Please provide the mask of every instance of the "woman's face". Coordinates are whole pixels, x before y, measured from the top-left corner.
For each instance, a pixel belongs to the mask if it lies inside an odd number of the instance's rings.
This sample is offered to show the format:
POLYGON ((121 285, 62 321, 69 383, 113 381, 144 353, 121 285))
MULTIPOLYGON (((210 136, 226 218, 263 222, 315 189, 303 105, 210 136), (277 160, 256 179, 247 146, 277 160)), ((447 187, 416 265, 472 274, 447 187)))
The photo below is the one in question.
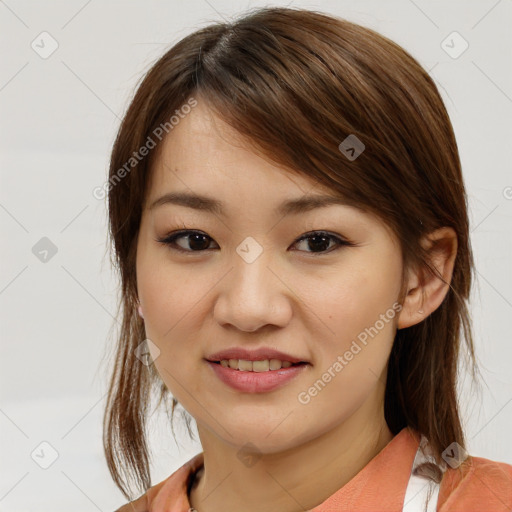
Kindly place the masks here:
MULTIPOLYGON (((136 266, 138 292, 143 311, 147 337, 158 349, 154 364, 171 393, 199 424, 229 444, 242 446, 250 440, 263 454, 286 449, 313 439, 345 422, 364 404, 373 404, 366 413, 375 415, 382 404, 388 355, 391 349, 398 318, 402 263, 398 242, 378 219, 350 206, 337 204, 309 209, 279 210, 284 203, 334 193, 305 176, 294 174, 269 162, 249 149, 231 128, 200 103, 164 138, 161 156, 152 170, 139 232, 136 266), (308 364, 281 370, 289 380, 277 375, 277 386, 269 387, 269 373, 237 370, 207 361, 211 354, 233 348, 278 350, 308 364), (215 211, 203 207, 210 203, 190 200, 190 206, 157 200, 170 193, 203 196, 222 205, 215 211), (192 230, 168 245, 159 241, 180 230, 192 230), (232 386, 219 377, 219 373, 239 377, 232 386)), ((258 363, 255 368, 264 369, 266 363, 258 363)))

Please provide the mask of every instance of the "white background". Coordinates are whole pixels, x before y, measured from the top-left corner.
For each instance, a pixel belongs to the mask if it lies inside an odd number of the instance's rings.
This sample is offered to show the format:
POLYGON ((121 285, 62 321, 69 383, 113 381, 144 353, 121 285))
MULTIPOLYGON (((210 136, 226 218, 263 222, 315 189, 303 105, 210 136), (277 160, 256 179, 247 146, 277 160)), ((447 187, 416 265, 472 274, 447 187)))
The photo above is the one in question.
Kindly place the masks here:
MULTIPOLYGON (((0 42, 2 61, 0 76, 1 175, 0 210, 1 247, 0 294, 2 356, 0 372, 0 511, 111 511, 126 502, 110 478, 102 451, 101 426, 108 367, 103 359, 113 343, 108 337, 115 309, 116 283, 109 265, 105 203, 94 198, 91 191, 106 180, 109 155, 117 128, 139 78, 169 46, 206 23, 232 17, 250 7, 291 3, 212 0, 122 2, 118 1, 80 0, 47 2, 0 0, 0 42), (60 46, 48 59, 42 59, 30 46, 42 31, 48 31, 60 46), (47 469, 40 468, 29 455, 45 440, 58 452, 58 459, 47 469), (44 264, 31 251, 42 237, 48 237, 59 251, 44 264)), ((472 307, 478 356, 485 384, 479 397, 467 386, 462 394, 470 454, 512 463, 511 425, 512 421, 512 339, 510 333, 512 310, 512 189, 511 155, 512 71, 512 3, 506 0, 454 1, 399 0, 295 2, 291 5, 321 10, 376 29, 406 48, 435 78, 452 120, 459 146, 470 203, 471 233, 478 274, 472 307), (444 51, 440 43, 455 30, 469 43, 469 48, 455 60, 444 51)), ((162 415, 152 418, 153 484, 162 480, 202 449, 198 443, 189 442, 184 427, 176 445, 162 415)))

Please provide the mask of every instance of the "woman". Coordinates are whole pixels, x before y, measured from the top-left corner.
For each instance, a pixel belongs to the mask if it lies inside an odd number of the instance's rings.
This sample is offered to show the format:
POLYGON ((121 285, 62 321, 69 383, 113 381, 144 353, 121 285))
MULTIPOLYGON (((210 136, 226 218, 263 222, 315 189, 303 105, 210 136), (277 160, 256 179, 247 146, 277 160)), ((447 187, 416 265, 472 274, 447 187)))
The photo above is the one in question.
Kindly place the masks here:
POLYGON ((133 500, 125 476, 134 479, 144 493, 119 511, 176 512, 346 510, 509 510, 512 506, 512 465, 467 455, 456 395, 457 362, 463 338, 475 372, 471 325, 467 307, 473 268, 465 191, 455 137, 445 107, 431 78, 415 60, 398 45, 371 30, 324 14, 299 9, 267 8, 247 14, 232 24, 213 24, 182 39, 154 65, 140 85, 122 123, 112 153, 108 188, 110 230, 122 284, 123 320, 105 416, 104 439, 106 457, 113 479, 126 497, 133 500), (178 403, 196 420, 203 451, 163 481, 151 487, 145 429, 151 391, 160 384, 160 401, 172 397, 171 418, 178 403))

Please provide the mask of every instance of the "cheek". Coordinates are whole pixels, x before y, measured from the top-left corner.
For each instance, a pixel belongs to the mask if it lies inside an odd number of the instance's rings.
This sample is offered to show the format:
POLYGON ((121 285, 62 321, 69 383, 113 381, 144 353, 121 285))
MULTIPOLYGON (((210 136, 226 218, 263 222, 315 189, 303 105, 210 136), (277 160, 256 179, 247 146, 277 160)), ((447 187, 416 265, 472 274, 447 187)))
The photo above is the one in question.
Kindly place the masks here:
POLYGON ((199 383, 192 378, 203 355, 194 341, 198 328, 197 317, 204 314, 203 307, 205 291, 201 291, 204 284, 192 278, 183 272, 168 264, 143 264, 141 259, 140 272, 140 293, 145 309, 144 320, 146 335, 158 348, 159 354, 153 363, 162 380, 175 398, 182 404, 188 404, 190 394, 201 394, 199 383))
POLYGON ((330 288, 328 293, 318 294, 316 314, 328 325, 329 329, 322 327, 314 339, 316 363, 315 373, 310 383, 311 387, 303 390, 302 400, 312 399, 311 405, 324 415, 324 429, 339 423, 340 417, 347 418, 357 410, 380 384, 385 385, 385 370, 394 337, 394 319, 396 312, 392 307, 393 301, 392 286, 387 282, 375 281, 372 275, 361 273, 353 273, 352 277, 340 276, 340 280, 330 288))
POLYGON ((310 295, 311 303, 315 304, 314 310, 325 325, 320 332, 327 333, 318 340, 324 347, 321 364, 323 368, 331 366, 338 356, 349 352, 346 357, 351 360, 348 366, 367 369, 375 366, 377 371, 387 359, 394 337, 394 324, 397 311, 393 308, 399 291, 400 268, 394 253, 381 252, 379 256, 369 254, 365 258, 360 257, 351 264, 347 263, 343 270, 332 274, 327 287, 323 286, 314 295, 310 295))
POLYGON ((182 273, 178 272, 176 267, 169 264, 165 257, 165 250, 154 247, 154 241, 146 237, 145 241, 139 244, 137 254, 137 288, 144 312, 144 322, 147 336, 163 349, 167 338, 171 338, 180 319, 186 316, 187 311, 191 309, 196 299, 193 285, 187 282, 182 273))
POLYGON ((170 266, 155 266, 141 273, 140 286, 140 291, 146 313, 145 318, 146 326, 151 329, 155 337, 163 342, 167 339, 172 339, 176 332, 180 330, 194 312, 204 293, 198 283, 194 279, 170 266))
MULTIPOLYGON (((384 313, 393 303, 396 285, 393 271, 376 276, 372 270, 367 267, 362 267, 349 272, 341 272, 336 276, 329 280, 329 286, 322 285, 314 294, 315 298, 310 299, 316 304, 315 308, 318 312, 320 318, 337 334, 353 334, 353 328, 365 326, 379 318, 380 313, 384 313)), ((310 297, 314 296, 311 292, 310 297)))

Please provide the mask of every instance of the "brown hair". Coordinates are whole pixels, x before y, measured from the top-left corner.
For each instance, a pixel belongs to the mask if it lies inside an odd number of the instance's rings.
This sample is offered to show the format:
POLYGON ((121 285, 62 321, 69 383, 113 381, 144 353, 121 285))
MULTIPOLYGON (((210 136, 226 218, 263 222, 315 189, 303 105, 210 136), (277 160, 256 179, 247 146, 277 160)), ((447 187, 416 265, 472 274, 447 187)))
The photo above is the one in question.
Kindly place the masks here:
MULTIPOLYGON (((230 23, 214 23, 191 34, 172 47, 152 66, 138 87, 120 127, 111 156, 108 187, 109 232, 115 254, 112 262, 120 271, 122 319, 104 418, 104 451, 113 480, 127 498, 132 500, 127 483, 130 477, 144 492, 151 486, 146 430, 147 413, 154 384, 160 384, 159 403, 170 395, 153 366, 141 364, 134 351, 145 338, 144 322, 138 317, 135 263, 138 232, 150 168, 158 156, 160 144, 119 178, 119 171, 174 113, 192 97, 204 100, 213 110, 273 161, 318 181, 365 210, 377 215, 392 229, 400 241, 404 268, 420 265, 439 276, 419 242, 422 236, 442 226, 451 226, 458 236, 458 249, 450 287, 442 304, 421 323, 397 331, 389 360, 385 399, 385 419, 394 435, 407 425, 424 435, 431 443, 437 462, 443 464, 441 453, 454 441, 465 447, 456 390, 461 334, 465 340, 474 380, 476 363, 473 350, 472 327, 467 307, 472 279, 473 258, 470 244, 466 196, 455 137, 445 106, 431 77, 410 54, 392 41, 368 28, 314 11, 279 7, 256 9, 230 23), (351 133, 363 142, 366 149, 354 160, 347 159, 337 147, 351 133)), ((172 397, 171 426, 177 401, 172 397)))

